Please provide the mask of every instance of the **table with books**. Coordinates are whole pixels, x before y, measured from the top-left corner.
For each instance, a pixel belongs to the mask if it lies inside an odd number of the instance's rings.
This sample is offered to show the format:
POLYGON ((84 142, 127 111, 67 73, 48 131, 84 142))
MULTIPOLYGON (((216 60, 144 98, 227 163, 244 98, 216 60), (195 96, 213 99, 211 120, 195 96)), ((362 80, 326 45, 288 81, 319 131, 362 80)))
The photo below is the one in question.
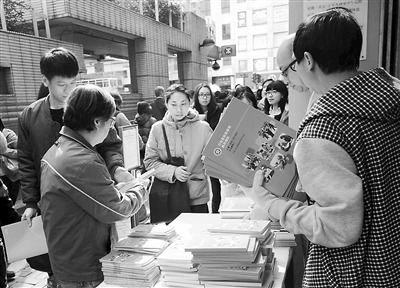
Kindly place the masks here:
MULTIPOLYGON (((166 227, 177 235, 169 237, 169 245, 164 246, 164 242, 155 243, 153 238, 145 245, 139 245, 157 248, 152 252, 147 251, 141 256, 137 255, 138 250, 126 248, 135 246, 138 240, 122 239, 115 248, 120 250, 113 251, 101 260, 106 280, 98 287, 134 287, 154 287, 158 288, 179 287, 193 288, 264 287, 283 287, 285 273, 290 257, 290 247, 276 247, 272 236, 270 221, 262 220, 222 219, 221 214, 201 214, 183 213, 166 227), (122 258, 122 262, 127 262, 127 253, 133 253, 129 259, 139 262, 128 267, 123 263, 115 263, 116 257, 122 258), (130 270, 132 274, 128 276, 130 270)), ((138 235, 144 238, 144 233, 138 235)))

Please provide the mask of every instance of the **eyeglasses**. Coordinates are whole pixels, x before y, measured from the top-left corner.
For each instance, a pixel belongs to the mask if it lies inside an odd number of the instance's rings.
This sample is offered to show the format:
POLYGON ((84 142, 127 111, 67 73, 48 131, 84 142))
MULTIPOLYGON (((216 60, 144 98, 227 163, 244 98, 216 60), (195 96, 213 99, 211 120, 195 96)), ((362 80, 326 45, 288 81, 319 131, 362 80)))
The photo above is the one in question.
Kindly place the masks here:
POLYGON ((282 70, 281 74, 283 75, 281 76, 287 77, 288 75, 288 71, 289 67, 293 72, 296 72, 296 61, 298 60, 294 60, 283 70, 282 70))
POLYGON ((278 92, 277 90, 269 90, 265 92, 267 93, 266 94, 267 96, 272 95, 278 92))
POLYGON ((116 116, 115 118, 114 116, 109 118, 111 119, 110 126, 114 126, 114 125, 116 121, 116 116))
POLYGON ((211 96, 211 94, 209 93, 204 93, 206 94, 201 93, 200 92, 199 97, 208 98, 212 97, 211 96))

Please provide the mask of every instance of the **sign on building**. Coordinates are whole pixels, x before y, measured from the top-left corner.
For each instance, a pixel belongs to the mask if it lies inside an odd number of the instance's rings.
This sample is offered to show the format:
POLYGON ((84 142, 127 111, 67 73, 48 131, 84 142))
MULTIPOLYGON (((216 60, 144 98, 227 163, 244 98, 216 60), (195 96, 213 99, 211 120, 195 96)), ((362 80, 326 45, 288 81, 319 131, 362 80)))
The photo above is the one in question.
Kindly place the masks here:
POLYGON ((232 45, 227 45, 221 46, 221 56, 224 57, 229 57, 236 56, 236 44, 232 45))

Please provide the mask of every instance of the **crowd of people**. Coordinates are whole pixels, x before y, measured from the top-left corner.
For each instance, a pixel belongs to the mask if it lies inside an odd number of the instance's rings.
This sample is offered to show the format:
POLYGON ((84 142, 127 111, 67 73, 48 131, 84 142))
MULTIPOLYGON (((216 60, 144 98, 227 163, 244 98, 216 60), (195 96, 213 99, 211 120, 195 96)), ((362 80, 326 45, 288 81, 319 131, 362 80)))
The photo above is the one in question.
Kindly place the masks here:
MULTIPOLYGON (((156 86, 154 103, 137 102, 137 116, 130 122, 121 110, 122 98, 118 93, 111 94, 94 85, 75 86, 79 68, 75 55, 63 48, 55 48, 46 52, 39 62, 45 94, 22 111, 18 123, 18 137, 0 122, 0 161, 18 160, 17 173, 10 173, 4 163, 0 166, 1 180, 0 199, 7 199, 1 207, 1 226, 23 219, 29 224, 36 215, 42 216, 49 253, 28 259, 31 268, 49 273, 48 287, 97 287, 103 280, 99 259, 108 253, 115 238, 115 222, 130 217, 139 211, 149 194, 148 183, 134 178, 124 167, 118 127, 136 122, 140 130, 142 171, 155 169, 154 177, 168 183, 181 182, 187 185, 190 213, 208 213, 211 193, 211 213, 218 213, 221 200, 221 183, 219 179, 206 177, 201 159, 202 152, 217 125, 224 110, 233 97, 287 125, 289 116, 288 86, 297 91, 312 91, 307 114, 300 125, 294 153, 299 178, 298 189, 308 200, 278 198, 263 187, 264 171, 257 171, 252 188, 243 187, 243 191, 255 201, 256 207, 270 219, 277 221, 288 231, 301 236, 298 250, 302 258, 294 269, 304 270, 303 287, 397 287, 399 277, 400 257, 398 223, 400 219, 399 197, 400 177, 400 143, 396 141, 399 128, 399 81, 381 68, 358 72, 362 40, 361 29, 351 12, 342 8, 334 8, 312 16, 299 26, 298 31, 284 40, 278 50, 277 61, 282 73, 282 80, 266 79, 258 91, 238 85, 234 91, 213 93, 210 85, 201 82, 191 90, 178 83, 166 88, 156 86), (12 207, 20 189, 26 208, 20 216, 12 207), (118 189, 129 181, 137 184, 123 194, 118 189), (178 164, 172 164, 170 157, 183 160, 178 164)), ((0 238, 0 288, 7 286, 7 262, 0 238)))

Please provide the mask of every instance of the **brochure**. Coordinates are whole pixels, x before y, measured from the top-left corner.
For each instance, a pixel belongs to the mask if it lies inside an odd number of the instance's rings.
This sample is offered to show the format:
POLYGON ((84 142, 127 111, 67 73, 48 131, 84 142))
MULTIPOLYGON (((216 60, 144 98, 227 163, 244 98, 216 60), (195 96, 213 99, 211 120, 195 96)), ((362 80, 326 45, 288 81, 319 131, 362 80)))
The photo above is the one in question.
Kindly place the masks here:
POLYGON ((295 187, 298 177, 293 157, 293 153, 296 137, 296 131, 262 112, 235 98, 232 99, 203 152, 203 159, 205 170, 207 175, 232 182, 249 187, 252 185, 256 171, 261 169, 265 171, 265 177, 263 186, 278 197, 292 198, 295 191, 295 187))

